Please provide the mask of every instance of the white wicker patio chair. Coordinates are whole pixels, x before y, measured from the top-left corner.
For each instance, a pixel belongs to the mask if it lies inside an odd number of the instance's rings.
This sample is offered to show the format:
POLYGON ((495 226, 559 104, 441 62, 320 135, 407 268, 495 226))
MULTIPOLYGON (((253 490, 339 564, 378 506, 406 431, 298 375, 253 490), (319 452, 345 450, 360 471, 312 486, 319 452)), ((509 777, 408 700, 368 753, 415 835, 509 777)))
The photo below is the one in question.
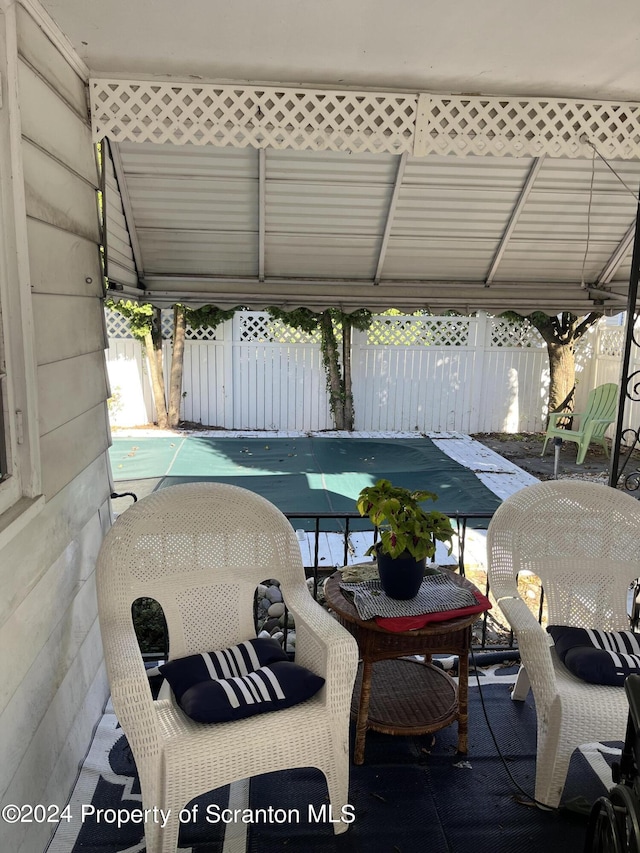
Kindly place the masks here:
MULTIPOLYGON (((175 853, 180 810, 196 796, 235 781, 278 770, 311 766, 325 774, 334 814, 339 816, 348 796, 349 763, 348 738, 350 705, 358 658, 356 640, 309 595, 296 535, 284 515, 264 498, 241 488, 224 484, 202 483, 170 487, 144 498, 121 515, 106 536, 97 563, 99 617, 114 709, 131 747, 140 777, 144 808, 170 808, 171 818, 162 832, 158 824, 146 824, 147 853, 175 853), (279 579, 286 604, 296 621, 296 662, 327 679, 323 689, 312 698, 293 707, 231 722, 201 725, 186 717, 173 698, 153 700, 132 622, 131 605, 138 597, 149 596, 161 603, 168 626, 171 659, 227 647, 254 636, 253 599, 257 583, 270 578, 279 579)), ((347 828, 347 823, 335 823, 336 834, 347 828)))
POLYGON ((547 604, 549 624, 608 630, 629 630, 627 604, 630 583, 640 576, 640 503, 632 497, 608 486, 576 481, 550 481, 527 487, 509 497, 497 510, 489 526, 487 541, 489 582, 493 594, 517 636, 522 666, 511 698, 524 701, 531 685, 535 698, 537 717, 537 756, 535 798, 550 807, 558 807, 565 783, 571 754, 580 744, 603 740, 624 740, 628 706, 623 688, 589 684, 575 677, 558 659, 550 637, 518 593, 517 576, 520 571, 531 571, 541 579, 547 604))

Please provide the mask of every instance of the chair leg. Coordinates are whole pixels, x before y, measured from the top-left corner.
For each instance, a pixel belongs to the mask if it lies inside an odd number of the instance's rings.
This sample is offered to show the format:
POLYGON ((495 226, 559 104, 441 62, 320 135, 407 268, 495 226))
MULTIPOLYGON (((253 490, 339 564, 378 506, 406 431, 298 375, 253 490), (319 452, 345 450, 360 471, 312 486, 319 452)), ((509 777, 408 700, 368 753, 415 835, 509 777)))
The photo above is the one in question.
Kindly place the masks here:
POLYGON ((578 450, 576 460, 576 464, 582 464, 584 461, 589 446, 589 442, 580 442, 578 445, 578 450))
POLYGON ((345 728, 345 737, 341 739, 338 735, 335 740, 333 752, 334 760, 330 763, 320 768, 325 776, 327 782, 333 829, 336 835, 346 832, 350 825, 353 816, 352 811, 349 807, 349 750, 348 729, 345 728))
POLYGON ((181 807, 173 808, 166 806, 161 806, 165 815, 169 809, 171 811, 164 827, 159 817, 157 820, 150 820, 145 823, 145 847, 146 853, 176 853, 178 841, 180 824, 179 817, 181 807))
POLYGON ((541 456, 542 458, 545 454, 547 444, 549 440, 549 437, 550 436, 546 435, 544 441, 541 456))
POLYGON ((530 687, 530 680, 526 669, 522 664, 519 669, 515 684, 511 693, 511 699, 515 701, 524 701, 529 693, 530 687))
MULTIPOLYGON (((179 815, 183 804, 176 804, 170 808, 170 813, 166 825, 160 829, 160 837, 161 845, 159 848, 160 853, 176 853, 179 835, 180 824, 179 815)), ((152 852, 147 849, 147 853, 152 852)))
POLYGON ((559 726, 553 719, 553 714, 546 733, 541 733, 538 725, 538 742, 536 764, 535 799, 551 808, 557 808, 560 802, 565 784, 573 748, 563 738, 563 734, 559 726))

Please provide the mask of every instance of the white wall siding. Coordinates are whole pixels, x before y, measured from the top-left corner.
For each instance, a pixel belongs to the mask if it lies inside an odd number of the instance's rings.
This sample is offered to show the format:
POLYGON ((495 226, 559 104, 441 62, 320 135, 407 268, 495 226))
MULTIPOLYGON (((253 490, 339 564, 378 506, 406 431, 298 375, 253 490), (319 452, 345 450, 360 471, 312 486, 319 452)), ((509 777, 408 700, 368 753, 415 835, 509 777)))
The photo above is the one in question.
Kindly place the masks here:
MULTIPOLYGON (((97 628, 94 583, 95 558, 109 517, 107 460, 102 455, 45 505, 40 515, 0 552, 0 582, 4 591, 0 601, 0 644, 5 652, 1 663, 0 722, 5 746, 0 777, 2 802, 64 804, 108 692, 97 628)), ((43 849, 52 829, 51 825, 0 825, 0 849, 32 853, 43 849)))
MULTIPOLYGON (((108 692, 97 621, 94 570, 96 556, 109 520, 110 475, 106 453, 109 442, 101 272, 99 267, 96 163, 88 125, 85 83, 24 9, 16 5, 16 27, 19 57, 15 71, 18 77, 22 146, 21 150, 26 210, 15 220, 27 247, 35 333, 41 477, 45 501, 36 517, 4 541, 0 551, 0 648, 0 725, 4 745, 0 779, 1 801, 64 806, 108 692)), ((0 849, 17 853, 36 853, 46 846, 53 824, 0 824, 0 849)))

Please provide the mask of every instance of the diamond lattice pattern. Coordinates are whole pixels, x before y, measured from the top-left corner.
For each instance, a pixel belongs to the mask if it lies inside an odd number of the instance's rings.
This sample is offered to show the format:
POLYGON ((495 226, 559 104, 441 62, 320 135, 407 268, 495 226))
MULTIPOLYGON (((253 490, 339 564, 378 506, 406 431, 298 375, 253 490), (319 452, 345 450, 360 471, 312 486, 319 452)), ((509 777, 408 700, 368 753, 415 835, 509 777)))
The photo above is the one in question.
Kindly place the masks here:
POLYGON ((108 338, 115 339, 132 339, 133 335, 131 333, 129 319, 117 311, 105 308, 105 316, 108 338))
POLYGON ((106 136, 116 140, 186 143, 282 149, 386 152, 399 153, 412 150, 418 96, 403 94, 382 94, 267 87, 258 89, 248 87, 159 83, 100 79, 90 81, 92 121, 96 141, 106 136))
POLYGON ((265 313, 242 313, 239 318, 240 324, 240 339, 245 342, 252 343, 305 344, 320 344, 320 331, 315 331, 310 334, 298 329, 292 328, 282 321, 271 317, 265 313))
POLYGON ((490 344, 493 347, 535 348, 541 348, 545 347, 545 342, 537 329, 528 322, 514 323, 494 317, 491 321, 490 344))
POLYGON ((603 328, 600 332, 598 343, 598 355, 620 358, 622 356, 624 341, 624 332, 623 328, 613 328, 609 329, 603 328))
POLYGON ((623 159, 640 157, 640 104, 589 101, 574 99, 534 99, 476 96, 444 96, 428 94, 382 93, 307 89, 121 80, 91 79, 90 86, 93 135, 95 142, 107 136, 116 141, 131 141, 244 147, 362 152, 412 153, 418 157, 431 153, 464 155, 586 157, 592 154, 591 142, 606 157, 623 159))
POLYGON ((425 346, 467 346, 469 342, 469 320, 453 318, 439 319, 428 317, 380 317, 373 322, 367 333, 367 341, 368 345, 425 346))
POLYGON ((421 94, 419 102, 420 121, 417 128, 415 154, 422 155, 432 152, 443 154, 489 154, 502 156, 547 155, 558 157, 588 157, 592 149, 587 142, 595 144, 603 155, 615 158, 637 157, 640 150, 640 105, 553 99, 523 99, 488 97, 455 97, 447 98, 421 94))

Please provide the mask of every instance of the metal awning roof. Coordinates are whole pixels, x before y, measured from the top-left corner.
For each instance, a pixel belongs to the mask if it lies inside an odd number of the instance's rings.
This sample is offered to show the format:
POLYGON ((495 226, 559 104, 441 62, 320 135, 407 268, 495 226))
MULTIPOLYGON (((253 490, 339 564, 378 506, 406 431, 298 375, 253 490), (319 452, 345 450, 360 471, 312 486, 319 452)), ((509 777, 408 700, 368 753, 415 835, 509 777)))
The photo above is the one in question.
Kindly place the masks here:
POLYGON ((109 137, 106 238, 109 278, 130 293, 161 305, 174 302, 322 307, 484 310, 617 311, 625 307, 640 163, 640 67, 635 60, 640 32, 640 9, 634 0, 621 0, 611 9, 595 0, 478 3, 468 0, 438 7, 411 0, 399 7, 362 0, 335 6, 302 0, 293 8, 284 0, 264 3, 187 0, 176 16, 174 4, 158 0, 153 10, 115 0, 107 7, 93 0, 44 0, 44 4, 92 71, 92 116, 95 138, 109 137), (288 80, 296 83, 265 85, 215 82, 229 80, 288 80), (431 94, 445 91, 506 93, 505 97, 431 94))
MULTIPOLYGON (((107 239, 110 278, 129 287, 141 282, 146 298, 158 304, 212 302, 221 306, 275 304, 321 308, 331 303, 351 310, 358 307, 448 310, 590 311, 595 307, 615 312, 624 309, 631 251, 630 231, 637 207, 633 197, 602 160, 428 155, 422 158, 406 155, 302 151, 124 142, 112 144, 117 181, 110 181, 116 209, 120 188, 135 250, 129 250, 121 213, 110 215, 107 239)), ((640 161, 616 161, 611 164, 631 189, 640 182, 640 161)))

